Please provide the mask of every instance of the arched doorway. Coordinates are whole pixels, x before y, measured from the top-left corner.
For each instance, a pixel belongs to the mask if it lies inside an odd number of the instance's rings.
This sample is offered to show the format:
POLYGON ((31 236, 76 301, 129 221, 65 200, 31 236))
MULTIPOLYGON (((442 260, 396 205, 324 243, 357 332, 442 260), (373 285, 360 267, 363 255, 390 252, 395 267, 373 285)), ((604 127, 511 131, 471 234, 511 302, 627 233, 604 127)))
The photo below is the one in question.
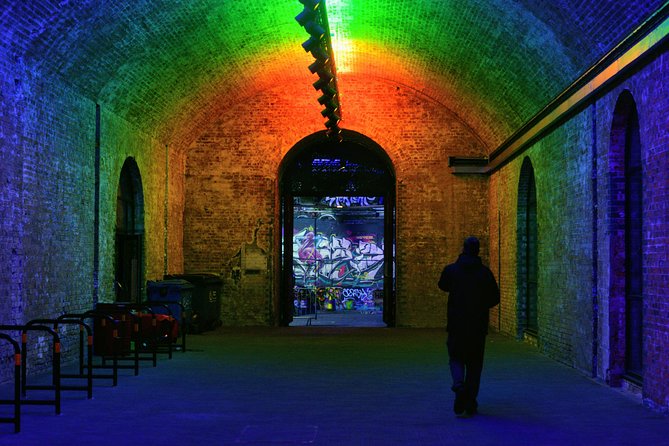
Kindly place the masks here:
POLYGON ((121 171, 117 193, 115 256, 115 278, 116 298, 117 302, 141 302, 142 296, 144 271, 143 260, 144 211, 142 182, 138 166, 132 157, 126 159, 121 171))
POLYGON ((523 161, 520 176, 518 190, 517 225, 517 298, 518 336, 536 339, 539 333, 538 312, 538 231, 536 190, 534 170, 530 158, 526 157, 523 161))
POLYGON ((609 190, 610 260, 609 313, 610 343, 610 371, 609 380, 612 385, 620 385, 623 378, 641 385, 643 376, 643 206, 642 157, 637 109, 635 102, 630 92, 626 90, 618 97, 612 123, 609 156, 609 190))
POLYGON ((281 221, 282 236, 281 293, 279 305, 280 325, 290 325, 295 315, 308 314, 318 318, 318 314, 378 314, 379 324, 386 326, 395 326, 394 242, 395 202, 395 177, 391 162, 381 147, 370 139, 356 132, 342 129, 341 140, 328 138, 325 131, 313 134, 296 144, 285 157, 280 167, 281 221))

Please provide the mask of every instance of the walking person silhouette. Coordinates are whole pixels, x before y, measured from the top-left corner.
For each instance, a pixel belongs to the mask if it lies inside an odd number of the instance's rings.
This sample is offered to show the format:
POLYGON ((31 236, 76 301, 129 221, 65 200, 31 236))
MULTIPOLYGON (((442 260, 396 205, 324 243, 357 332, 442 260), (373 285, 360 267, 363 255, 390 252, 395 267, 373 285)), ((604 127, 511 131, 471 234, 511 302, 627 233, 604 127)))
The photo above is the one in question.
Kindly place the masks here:
POLYGON ((483 365, 486 335, 488 334, 489 310, 500 302, 500 297, 498 285, 490 269, 483 264, 479 255, 480 241, 475 237, 469 237, 464 241, 463 250, 456 262, 446 266, 442 272, 438 285, 441 290, 449 293, 447 308, 447 321, 449 365, 453 383, 451 389, 455 392, 454 411, 457 416, 472 416, 478 412, 478 396, 483 365))

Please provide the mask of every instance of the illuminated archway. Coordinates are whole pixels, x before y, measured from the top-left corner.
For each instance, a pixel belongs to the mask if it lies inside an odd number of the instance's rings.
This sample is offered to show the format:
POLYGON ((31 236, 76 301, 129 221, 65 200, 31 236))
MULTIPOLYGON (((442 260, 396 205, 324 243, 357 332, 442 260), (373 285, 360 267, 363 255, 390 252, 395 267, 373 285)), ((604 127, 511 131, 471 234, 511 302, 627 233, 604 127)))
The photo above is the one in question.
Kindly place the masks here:
MULTIPOLYGON (((368 302, 382 300, 383 320, 387 326, 395 326, 394 236, 395 188, 395 175, 389 158, 378 144, 357 132, 342 130, 340 140, 327 138, 325 131, 308 136, 293 147, 282 161, 279 174, 281 202, 281 225, 283 237, 281 261, 281 290, 279 304, 279 324, 288 325, 292 320, 296 298, 296 289, 311 288, 319 292, 345 292, 355 288, 363 291, 368 302), (363 237, 358 234, 344 234, 336 219, 345 207, 348 215, 376 214, 376 227, 363 237), (299 217, 305 217, 305 223, 299 222, 299 217), (323 212, 329 208, 333 212, 323 212)), ((326 303, 325 296, 319 295, 321 305, 341 305, 357 303, 340 295, 329 296, 326 303)))

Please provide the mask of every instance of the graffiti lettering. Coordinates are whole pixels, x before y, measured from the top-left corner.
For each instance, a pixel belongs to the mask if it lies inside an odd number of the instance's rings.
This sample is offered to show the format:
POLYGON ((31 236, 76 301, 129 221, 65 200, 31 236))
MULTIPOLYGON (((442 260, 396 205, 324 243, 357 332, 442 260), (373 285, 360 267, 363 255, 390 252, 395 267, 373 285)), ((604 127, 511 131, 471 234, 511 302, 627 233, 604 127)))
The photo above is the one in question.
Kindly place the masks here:
POLYGON ((325 197, 322 201, 332 207, 340 207, 363 206, 368 206, 372 205, 377 201, 377 197, 325 197))
POLYGON ((369 288, 348 288, 342 290, 342 296, 345 298, 350 298, 355 299, 361 301, 373 301, 374 297, 373 296, 373 289, 369 288))
POLYGON ((328 238, 319 233, 316 237, 310 229, 306 228, 293 236, 293 269, 296 285, 308 287, 313 286, 337 286, 349 288, 382 288, 384 256, 384 246, 371 241, 359 240, 357 244, 348 239, 332 235, 328 238))

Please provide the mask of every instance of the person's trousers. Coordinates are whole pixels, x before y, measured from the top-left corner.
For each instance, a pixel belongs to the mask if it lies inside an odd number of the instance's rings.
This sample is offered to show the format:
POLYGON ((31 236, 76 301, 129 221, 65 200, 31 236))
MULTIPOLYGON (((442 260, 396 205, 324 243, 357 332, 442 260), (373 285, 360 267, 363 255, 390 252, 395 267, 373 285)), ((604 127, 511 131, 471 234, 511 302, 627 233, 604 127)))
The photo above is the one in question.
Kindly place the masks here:
POLYGON ((466 336, 449 333, 447 343, 449 358, 449 365, 453 382, 453 389, 456 393, 464 391, 466 396, 473 404, 475 409, 477 404, 476 400, 479 392, 481 375, 482 371, 485 346, 485 335, 481 336, 466 336))

